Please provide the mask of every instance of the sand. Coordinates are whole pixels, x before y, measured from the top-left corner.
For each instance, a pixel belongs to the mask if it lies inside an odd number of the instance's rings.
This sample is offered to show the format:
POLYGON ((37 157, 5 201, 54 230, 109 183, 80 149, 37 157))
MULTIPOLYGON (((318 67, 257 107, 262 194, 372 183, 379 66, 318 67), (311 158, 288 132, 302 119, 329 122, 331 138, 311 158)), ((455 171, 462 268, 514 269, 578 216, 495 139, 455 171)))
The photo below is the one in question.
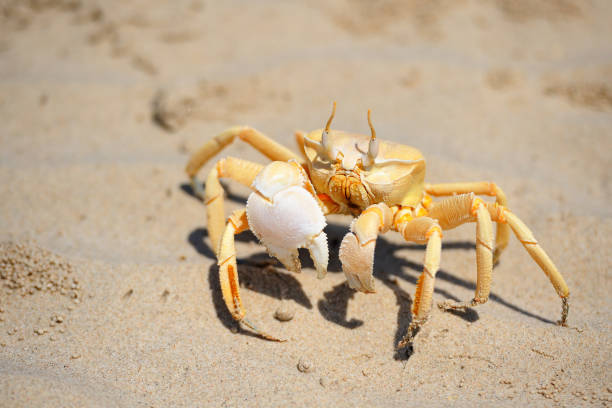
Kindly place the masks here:
MULTIPOLYGON (((195 0, 171 2, 17 1, 0 1, 0 407, 57 406, 444 406, 612 406, 611 328, 612 164, 612 5, 607 1, 405 1, 219 2, 195 0), (288 342, 275 344, 238 329, 225 309, 219 289, 216 262, 208 240, 203 202, 193 196, 183 169, 189 155, 213 135, 234 124, 251 125, 294 149, 293 131, 322 127, 334 100, 339 102, 334 128, 367 133, 366 110, 370 108, 379 137, 415 146, 426 155, 429 182, 491 180, 507 192, 511 209, 526 222, 564 275, 572 294, 568 329, 556 325, 562 304, 545 276, 514 237, 496 269, 490 302, 465 313, 445 313, 436 309, 416 340, 412 354, 394 349, 407 327, 416 282, 422 268, 423 247, 404 242, 393 232, 378 239, 375 263, 376 294, 356 293, 347 287, 336 255, 350 218, 329 218, 331 257, 328 276, 320 281, 306 255, 302 274, 292 274, 271 260, 249 232, 239 236, 237 247, 242 296, 251 319, 288 342)), ((446 232, 434 301, 471 299, 475 285, 474 225, 446 232)), ((227 182, 227 211, 243 206, 249 191, 227 182)), ((266 159, 248 146, 236 142, 223 153, 266 163, 266 159)))

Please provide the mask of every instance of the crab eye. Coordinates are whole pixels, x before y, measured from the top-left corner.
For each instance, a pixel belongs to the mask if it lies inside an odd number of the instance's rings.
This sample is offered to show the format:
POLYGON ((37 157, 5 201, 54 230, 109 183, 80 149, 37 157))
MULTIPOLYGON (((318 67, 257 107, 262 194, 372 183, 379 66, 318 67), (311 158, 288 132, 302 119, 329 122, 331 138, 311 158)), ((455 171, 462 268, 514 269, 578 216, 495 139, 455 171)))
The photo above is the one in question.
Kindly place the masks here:
POLYGON ((363 165, 367 168, 371 167, 375 162, 375 160, 379 152, 379 144, 376 138, 376 133, 371 121, 371 110, 368 110, 368 123, 370 127, 371 131, 371 138, 369 142, 367 154, 362 153, 362 161, 363 165))
POLYGON ((362 153, 362 158, 361 158, 363 165, 366 169, 370 169, 375 163, 378 153, 379 149, 377 140, 371 140, 369 144, 368 153, 362 153))
POLYGON ((377 157, 379 150, 379 144, 377 139, 371 139, 369 143, 369 147, 367 155, 369 157, 373 160, 377 157))
POLYGON ((332 112, 330 116, 322 133, 321 146, 327 151, 329 151, 329 137, 328 137, 330 126, 335 115, 336 107, 336 101, 334 101, 333 104, 332 112))
POLYGON ((321 144, 322 147, 325 151, 329 151, 329 138, 328 133, 330 133, 326 130, 325 129, 322 133, 321 144))

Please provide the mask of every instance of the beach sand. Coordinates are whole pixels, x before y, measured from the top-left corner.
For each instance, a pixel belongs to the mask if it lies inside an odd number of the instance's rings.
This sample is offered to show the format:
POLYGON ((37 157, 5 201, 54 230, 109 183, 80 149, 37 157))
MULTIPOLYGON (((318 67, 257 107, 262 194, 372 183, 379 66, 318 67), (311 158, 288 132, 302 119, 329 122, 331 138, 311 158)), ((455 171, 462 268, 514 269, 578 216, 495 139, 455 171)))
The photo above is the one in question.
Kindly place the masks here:
MULTIPOLYGON (((612 243, 611 174, 612 152, 612 4, 604 0, 423 1, 253 2, 224 1, 19 1, 3 0, 0 9, 0 407, 88 406, 340 406, 611 406, 612 243), (424 247, 404 242, 396 232, 379 237, 375 260, 376 294, 357 293, 348 288, 338 260, 338 248, 351 220, 344 216, 329 217, 330 266, 328 276, 320 281, 306 255, 302 274, 292 274, 270 259, 251 233, 240 234, 236 243, 243 300, 251 320, 288 342, 269 342, 238 329, 222 303, 216 261, 208 239, 204 204, 192 194, 184 168, 190 154, 229 125, 250 125, 295 150, 293 132, 323 127, 335 99, 339 104, 333 128, 368 134, 366 112, 369 107, 379 137, 417 147, 427 157, 428 182, 494 181, 506 191, 511 209, 524 220, 563 274, 572 292, 568 327, 557 326, 562 304, 549 282, 514 236, 494 272, 490 302, 464 313, 444 313, 436 308, 416 340, 411 354, 394 348, 408 326, 415 284, 422 269, 424 247), (279 307, 296 313, 292 320, 282 323, 273 317, 279 307), (311 369, 298 371, 300 361, 311 369)), ((476 277, 474 224, 444 232, 441 266, 433 301, 472 299, 476 277)), ((249 190, 227 182, 226 212, 243 207, 249 190)), ((240 141, 222 153, 265 163, 267 159, 240 141)))

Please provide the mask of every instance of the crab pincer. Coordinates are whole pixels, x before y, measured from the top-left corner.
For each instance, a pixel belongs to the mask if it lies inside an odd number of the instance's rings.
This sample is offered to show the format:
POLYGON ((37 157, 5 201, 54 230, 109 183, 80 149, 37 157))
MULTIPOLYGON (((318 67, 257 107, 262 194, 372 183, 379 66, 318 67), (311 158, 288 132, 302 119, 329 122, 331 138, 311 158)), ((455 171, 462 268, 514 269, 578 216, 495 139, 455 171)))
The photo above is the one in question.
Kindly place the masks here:
POLYGON ((328 257, 327 238, 323 230, 326 224, 324 215, 321 207, 318 203, 312 187, 301 166, 294 162, 272 162, 262 170, 255 179, 252 186, 255 190, 248 198, 246 210, 250 228, 271 255, 277 258, 289 270, 293 272, 300 272, 301 267, 298 255, 298 248, 306 248, 310 251, 319 279, 323 278, 327 272, 328 257))
POLYGON ((248 198, 246 209, 239 210, 230 217, 222 237, 218 253, 220 281, 224 300, 233 318, 242 323, 259 335, 269 340, 283 341, 260 330, 245 317, 246 311, 242 304, 239 291, 234 236, 247 229, 251 230, 266 248, 269 254, 275 257, 290 271, 299 273, 301 266, 298 255, 298 248, 305 248, 309 250, 320 280, 326 275, 328 260, 327 238, 323 230, 326 224, 322 209, 302 168, 295 162, 277 162, 271 163, 258 173, 251 186, 254 190, 248 198))
POLYGON ((349 286, 353 289, 367 293, 371 293, 375 292, 373 274, 374 251, 378 234, 386 232, 392 225, 393 216, 388 206, 383 203, 370 206, 357 218, 351 223, 350 232, 346 234, 342 242, 339 255, 349 286))

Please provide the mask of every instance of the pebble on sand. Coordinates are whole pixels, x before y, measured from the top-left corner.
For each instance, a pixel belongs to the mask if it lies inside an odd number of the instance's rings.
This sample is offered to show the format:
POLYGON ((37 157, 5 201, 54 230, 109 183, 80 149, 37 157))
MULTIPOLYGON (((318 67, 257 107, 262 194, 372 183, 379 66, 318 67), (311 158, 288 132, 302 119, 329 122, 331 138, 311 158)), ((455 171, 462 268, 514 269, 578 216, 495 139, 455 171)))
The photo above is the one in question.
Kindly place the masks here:
POLYGON ((297 368, 300 372, 307 373, 314 371, 314 365, 311 361, 303 357, 299 359, 297 366, 297 368))
POLYGON ((284 322, 289 321, 293 319, 295 315, 295 309, 288 305, 287 303, 283 302, 276 310, 274 314, 274 317, 278 320, 282 322, 284 322))

